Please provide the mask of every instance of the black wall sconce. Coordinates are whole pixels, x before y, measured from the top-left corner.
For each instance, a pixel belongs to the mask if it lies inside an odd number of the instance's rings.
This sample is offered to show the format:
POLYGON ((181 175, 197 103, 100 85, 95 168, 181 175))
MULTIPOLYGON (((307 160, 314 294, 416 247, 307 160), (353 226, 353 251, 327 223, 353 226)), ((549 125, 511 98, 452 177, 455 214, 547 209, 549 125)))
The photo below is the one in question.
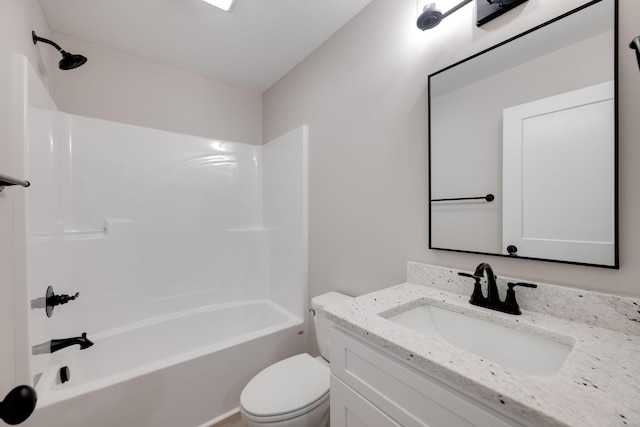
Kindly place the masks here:
MULTIPOLYGON (((476 25, 479 27, 529 0, 475 0, 476 6, 476 25)), ((429 2, 425 4, 424 0, 417 0, 419 7, 419 16, 417 22, 417 27, 421 30, 427 30, 433 28, 439 24, 443 19, 452 14, 474 0, 464 0, 444 13, 438 9, 436 3, 429 2)))

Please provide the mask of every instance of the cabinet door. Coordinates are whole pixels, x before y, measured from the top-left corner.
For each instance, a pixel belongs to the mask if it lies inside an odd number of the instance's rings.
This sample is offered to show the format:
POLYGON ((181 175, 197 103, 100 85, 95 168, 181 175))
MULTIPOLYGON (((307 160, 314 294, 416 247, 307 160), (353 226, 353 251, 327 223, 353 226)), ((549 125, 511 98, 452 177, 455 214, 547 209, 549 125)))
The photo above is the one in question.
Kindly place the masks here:
POLYGON ((398 424, 333 375, 331 375, 331 390, 330 395, 331 427, 401 427, 398 424))
POLYGON ((407 366, 379 350, 338 329, 333 329, 331 337, 331 373, 394 421, 405 427, 522 427, 526 425, 504 416, 487 406, 458 391, 436 379, 407 366))

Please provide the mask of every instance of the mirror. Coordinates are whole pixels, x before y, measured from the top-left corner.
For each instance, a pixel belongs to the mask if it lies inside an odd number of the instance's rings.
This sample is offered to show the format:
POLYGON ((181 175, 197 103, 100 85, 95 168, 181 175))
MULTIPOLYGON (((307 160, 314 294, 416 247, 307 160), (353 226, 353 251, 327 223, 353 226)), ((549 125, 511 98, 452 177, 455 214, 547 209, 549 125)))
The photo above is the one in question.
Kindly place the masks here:
POLYGON ((596 0, 429 76, 429 248, 618 268, 617 217, 617 0, 596 0))

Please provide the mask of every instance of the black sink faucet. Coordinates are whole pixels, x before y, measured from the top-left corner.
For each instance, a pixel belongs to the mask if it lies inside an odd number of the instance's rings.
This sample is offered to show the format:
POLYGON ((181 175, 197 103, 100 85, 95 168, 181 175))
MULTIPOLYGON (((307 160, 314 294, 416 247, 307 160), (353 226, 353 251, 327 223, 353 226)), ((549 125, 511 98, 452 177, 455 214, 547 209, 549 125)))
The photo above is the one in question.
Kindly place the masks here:
POLYGON ((496 277, 491 267, 488 263, 482 263, 477 266, 475 271, 474 276, 480 278, 486 275, 487 283, 487 295, 486 300, 487 306, 494 306, 500 304, 500 299, 496 281, 496 277))
POLYGON ((78 344, 81 350, 87 349, 95 344, 87 338, 87 333, 83 333, 82 336, 78 337, 63 339, 53 339, 44 343, 36 345, 32 347, 32 354, 35 355, 40 354, 53 353, 57 351, 72 345, 78 344))
POLYGON ((461 272, 457 273, 461 276, 469 277, 475 279, 474 289, 473 293, 469 301, 471 304, 503 312, 517 315, 521 314, 516 298, 514 287, 519 286, 532 288, 536 288, 538 285, 520 282, 516 283, 508 283, 508 288, 507 295, 503 303, 500 299, 496 281, 497 277, 488 263, 482 263, 477 266, 474 275, 461 272), (487 285, 487 297, 483 296, 480 281, 486 275, 487 285))

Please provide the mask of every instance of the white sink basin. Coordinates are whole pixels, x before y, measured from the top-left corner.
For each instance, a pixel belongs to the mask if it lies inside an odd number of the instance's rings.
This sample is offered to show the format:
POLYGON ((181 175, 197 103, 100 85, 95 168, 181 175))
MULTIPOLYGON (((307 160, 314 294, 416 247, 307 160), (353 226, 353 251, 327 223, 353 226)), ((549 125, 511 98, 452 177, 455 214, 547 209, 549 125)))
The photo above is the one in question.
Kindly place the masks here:
POLYGON ((425 304, 390 317, 388 320, 416 331, 424 335, 445 341, 461 349, 508 368, 524 373, 537 376, 553 376, 558 372, 571 351, 572 346, 560 343, 552 340, 445 309, 431 305, 425 304))

